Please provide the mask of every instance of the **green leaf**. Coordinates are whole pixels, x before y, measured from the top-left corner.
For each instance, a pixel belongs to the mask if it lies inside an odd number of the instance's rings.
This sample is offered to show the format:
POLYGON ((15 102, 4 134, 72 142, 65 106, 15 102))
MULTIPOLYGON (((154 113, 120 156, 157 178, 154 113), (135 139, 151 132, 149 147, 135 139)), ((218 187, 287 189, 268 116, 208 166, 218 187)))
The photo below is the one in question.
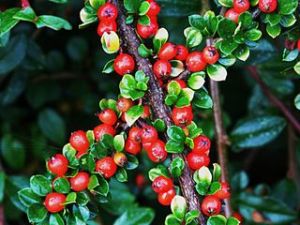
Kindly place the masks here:
POLYGON ((186 44, 189 48, 192 48, 197 46, 201 44, 203 39, 203 37, 201 33, 198 29, 192 28, 188 28, 185 30, 186 44))
POLYGON ((189 138, 193 138, 192 139, 198 136, 202 133, 202 129, 200 128, 198 128, 197 124, 193 122, 191 124, 187 126, 189 133, 189 138))
POLYGON ((187 207, 187 203, 185 198, 181 196, 177 195, 172 199, 171 206, 171 210, 173 214, 174 215, 180 220, 182 221, 185 215, 187 207))
POLYGON ((162 165, 158 165, 157 167, 150 169, 150 171, 148 173, 149 178, 152 182, 156 177, 160 176, 164 176, 166 177, 170 176, 168 174, 168 170, 162 165))
POLYGON ((176 126, 170 126, 167 130, 168 137, 172 140, 175 141, 182 143, 184 142, 186 136, 185 135, 184 131, 180 127, 176 126))
POLYGON ((212 195, 216 193, 217 191, 221 190, 221 186, 220 182, 215 182, 211 183, 211 186, 210 186, 208 194, 212 195))
POLYGON ((126 182, 128 181, 128 177, 127 172, 124 168, 119 168, 115 176, 118 181, 121 182, 126 182))
POLYGON ((207 225, 226 225, 226 221, 227 221, 225 217, 222 215, 215 215, 217 216, 213 216, 209 217, 208 222, 207 220, 207 225))
POLYGON ((36 20, 36 15, 32 8, 30 7, 26 7, 26 8, 19 11, 13 16, 14 19, 23 21, 34 22, 35 18, 36 20))
POLYGON ((168 140, 166 144, 166 151, 169 153, 181 153, 184 149, 184 143, 179 142, 171 140, 168 140))
POLYGON ((52 185, 50 181, 45 176, 39 175, 35 175, 30 178, 30 186, 33 192, 40 196, 45 196, 49 193, 50 193, 52 189, 52 185))
POLYGON ((290 15, 282 16, 280 23, 283 27, 290 27, 294 25, 297 21, 297 19, 294 14, 292 14, 290 15))
POLYGON ((195 90, 197 90, 203 87, 204 83, 205 83, 205 79, 204 78, 203 73, 194 73, 189 77, 188 82, 188 86, 195 90))
POLYGON ((90 178, 88 186, 88 190, 94 190, 99 184, 99 183, 98 179, 96 175, 92 175, 90 178))
POLYGON ((245 36, 246 39, 250 41, 257 41, 261 38, 262 34, 262 32, 260 30, 256 29, 252 29, 248 31, 246 31, 245 36))
POLYGON ((123 134, 118 134, 120 135, 116 135, 113 140, 113 144, 116 151, 120 152, 123 151, 125 143, 125 139, 123 134))
POLYGON ((66 133, 66 129, 64 121, 56 112, 51 109, 45 109, 39 113, 38 120, 38 124, 43 134, 48 138, 55 143, 60 144, 64 143, 66 133))
POLYGON ((286 120, 281 117, 277 116, 273 116, 265 115, 267 116, 262 116, 251 118, 245 119, 239 122, 231 133, 232 142, 235 147, 234 151, 241 151, 241 149, 259 147, 264 145, 270 142, 276 138, 282 131, 286 125, 286 120))
POLYGON ((140 1, 138 0, 124 0, 124 5, 125 9, 129 12, 127 13, 133 13, 138 12, 138 10, 140 6, 140 1))
POLYGON ((4 160, 10 168, 17 170, 23 168, 25 161, 25 149, 23 143, 22 143, 18 140, 13 138, 13 137, 8 134, 7 134, 3 136, 1 140, 1 154, 4 160))
POLYGON ((105 2, 105 0, 89 0, 90 5, 95 9, 98 10, 100 6, 102 6, 105 2))
POLYGON ((64 4, 68 2, 68 0, 49 0, 49 1, 59 4, 64 4))
POLYGON ((281 31, 281 29, 280 25, 270 26, 268 23, 266 29, 267 32, 273 39, 280 35, 281 31))
POLYGON ((139 105, 136 105, 132 107, 125 113, 125 119, 128 125, 131 126, 135 123, 137 119, 139 119, 142 115, 144 111, 143 106, 139 105))
POLYGON ((47 15, 41 15, 43 16, 39 16, 36 22, 36 23, 37 28, 47 27, 52 29, 54 30, 58 30, 62 29, 71 30, 72 28, 71 24, 67 21, 61 18, 55 16, 47 15))
POLYGON ((221 168, 219 164, 215 163, 213 163, 213 181, 218 181, 220 179, 222 171, 221 172, 221 168))
POLYGON ((283 15, 287 15, 291 14, 295 12, 298 6, 298 0, 278 0, 278 7, 279 13, 283 15))
POLYGON ((212 64, 214 65, 209 65, 207 68, 207 72, 210 78, 215 81, 222 81, 226 80, 227 75, 227 71, 224 67, 219 64, 212 64))
POLYGON ((138 48, 138 52, 141 57, 146 58, 150 56, 150 54, 151 56, 153 52, 152 49, 148 49, 144 44, 141 44, 138 48))
POLYGON ((181 220, 176 217, 175 215, 171 214, 166 217, 164 225, 180 225, 182 224, 181 220))
POLYGON ((41 202, 41 198, 30 189, 32 188, 24 188, 18 192, 18 196, 20 201, 25 207, 30 207, 28 206, 32 205, 36 203, 40 203, 41 202))
POLYGON ((183 159, 179 157, 177 157, 173 159, 170 165, 170 171, 173 176, 174 177, 176 178, 181 176, 183 170, 185 166, 185 163, 183 159))
POLYGON ((53 181, 53 187, 55 191, 59 193, 63 193, 66 194, 70 192, 70 185, 69 181, 65 178, 61 177, 57 178, 53 181))
POLYGON ((221 41, 219 47, 219 48, 224 55, 227 56, 231 54, 239 45, 232 39, 234 38, 229 38, 229 39, 221 41))
POLYGON ((296 63, 294 67, 295 72, 300 75, 300 61, 296 63))
POLYGON ((150 225, 154 218, 154 213, 152 209, 148 208, 137 208, 131 207, 125 212, 115 221, 114 225, 125 225, 123 224, 130 225, 150 225))
POLYGON ((295 97, 294 102, 295 106, 299 111, 300 109, 300 94, 299 94, 295 97))
POLYGON ((42 205, 38 204, 34 204, 30 206, 27 211, 28 220, 32 223, 38 223, 43 221, 47 216, 47 212, 46 208, 42 205))
MULTIPOLYGON (((0 22, 1 20, 0 27, 0 37, 1 37, 12 29, 19 21, 13 18, 14 15, 19 11, 20 11, 20 8, 10 8, 6 10, 5 11, 0 13, 0 22)), ((1 69, 1 65, 0 67, 1 69)))
POLYGON ((221 38, 225 39, 230 38, 232 37, 234 33, 236 28, 236 24, 233 21, 226 18, 224 18, 224 19, 220 21, 218 29, 218 33, 221 38))
POLYGON ((226 225, 239 225, 240 223, 240 221, 234 217, 229 217, 227 220, 227 221, 226 225))
POLYGON ((55 214, 51 214, 50 217, 49 221, 49 225, 63 225, 65 224, 64 221, 61 216, 57 213, 55 214))
POLYGON ((218 0, 219 3, 223 6, 229 8, 233 7, 233 0, 218 0))
POLYGON ((138 23, 139 24, 147 26, 150 24, 150 20, 149 16, 145 15, 144 15, 140 17, 139 16, 138 23))
POLYGON ((179 84, 177 83, 179 82, 174 81, 170 81, 172 82, 169 82, 167 86, 167 90, 170 95, 173 95, 178 96, 180 94, 181 90, 181 88, 179 84))
POLYGON ((192 15, 188 17, 189 21, 189 24, 193 27, 198 29, 199 30, 204 30, 207 25, 207 23, 204 17, 200 15, 194 14, 196 15, 192 15))
POLYGON ((168 31, 164 28, 160 28, 155 35, 153 39, 153 44, 155 52, 158 52, 162 45, 166 43, 169 37, 169 35, 168 31))
POLYGON ((213 102, 207 91, 205 89, 201 89, 195 93, 195 96, 193 101, 193 105, 197 106, 198 108, 211 109, 213 106, 213 102))
POLYGON ((234 52, 233 54, 239 59, 242 61, 246 61, 249 57, 250 55, 250 51, 248 47, 246 46, 240 45, 234 52))
POLYGON ((131 155, 127 155, 127 164, 125 165, 125 169, 128 170, 132 170, 137 168, 139 164, 139 162, 137 158, 135 156, 131 155))
POLYGON ((101 177, 98 177, 99 186, 97 186, 94 190, 101 195, 106 196, 107 196, 107 195, 109 191, 109 185, 105 178, 104 178, 100 176, 101 177))
POLYGON ((72 204, 76 203, 77 195, 75 192, 70 192, 66 197, 65 205, 72 204))
POLYGON ((26 37, 22 35, 18 35, 10 40, 9 44, 2 50, 6 53, 2 55, 0 55, 0 76, 6 74, 10 72, 18 66, 24 59, 26 54, 27 46, 27 41, 26 37))
POLYGON ((185 216, 185 220, 187 225, 189 224, 197 218, 199 217, 200 213, 198 210, 191 210, 193 211, 189 211, 185 216))
POLYGON ((235 174, 233 177, 231 181, 231 185, 234 190, 239 191, 244 189, 247 188, 247 187, 249 183, 249 179, 245 171, 241 171, 241 172, 235 174))
POLYGON ((166 128, 166 125, 164 121, 160 119, 156 119, 153 124, 153 125, 158 132, 164 132, 166 128))
POLYGON ((290 51, 286 49, 285 48, 283 55, 283 61, 289 62, 293 61, 297 58, 299 54, 299 50, 297 49, 293 49, 295 50, 290 51))
POLYGON ((5 173, 2 171, 0 171, 0 203, 2 203, 4 197, 5 183, 5 173))
POLYGON ((141 16, 146 15, 150 8, 150 3, 146 1, 144 1, 140 4, 139 11, 139 15, 141 16))

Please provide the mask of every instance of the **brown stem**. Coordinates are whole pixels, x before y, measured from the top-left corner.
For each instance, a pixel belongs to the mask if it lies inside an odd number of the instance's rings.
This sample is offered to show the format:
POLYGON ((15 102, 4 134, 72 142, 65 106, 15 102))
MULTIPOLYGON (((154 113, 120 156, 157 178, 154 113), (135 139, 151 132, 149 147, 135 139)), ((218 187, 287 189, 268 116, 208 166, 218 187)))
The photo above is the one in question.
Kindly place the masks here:
MULTIPOLYGON (((210 88, 211 94, 214 104, 213 109, 214 123, 215 131, 215 135, 217 143, 217 149, 219 161, 222 170, 221 181, 224 182, 229 182, 228 178, 227 147, 228 143, 229 143, 227 135, 224 128, 222 112, 220 100, 220 95, 219 90, 218 83, 212 80, 210 80, 210 88)), ((230 217, 231 215, 231 208, 230 201, 229 199, 224 201, 225 205, 224 209, 226 217, 230 217)))
POLYGON ((297 133, 300 134, 300 123, 296 118, 290 111, 285 104, 274 95, 272 93, 268 87, 263 81, 260 77, 258 73, 257 68, 253 66, 248 67, 248 69, 250 72, 250 74, 252 77, 258 84, 263 92, 270 101, 275 107, 279 109, 289 122, 297 133))
POLYGON ((188 70, 183 70, 185 71, 181 72, 177 78, 178 79, 183 80, 187 80, 189 75, 192 73, 188 70))
MULTIPOLYGON (((143 71, 149 78, 149 96, 153 113, 155 117, 161 119, 165 122, 168 127, 172 125, 172 122, 169 115, 170 109, 164 104, 164 100, 163 91, 159 85, 152 70, 152 65, 149 60, 140 56, 138 52, 138 48, 141 43, 135 32, 134 28, 126 24, 126 19, 123 7, 123 1, 115 0, 110 1, 117 6, 119 11, 118 23, 119 31, 123 44, 127 47, 128 51, 135 59, 138 69, 143 71)), ((200 203, 194 188, 195 184, 192 178, 192 172, 186 166, 180 178, 179 177, 179 182, 183 195, 186 199, 189 206, 189 210, 200 210, 200 203)), ((199 224, 204 225, 206 224, 205 218, 201 214, 199 218, 199 224)), ((186 161, 185 154, 173 154, 173 158, 179 156, 186 161)))

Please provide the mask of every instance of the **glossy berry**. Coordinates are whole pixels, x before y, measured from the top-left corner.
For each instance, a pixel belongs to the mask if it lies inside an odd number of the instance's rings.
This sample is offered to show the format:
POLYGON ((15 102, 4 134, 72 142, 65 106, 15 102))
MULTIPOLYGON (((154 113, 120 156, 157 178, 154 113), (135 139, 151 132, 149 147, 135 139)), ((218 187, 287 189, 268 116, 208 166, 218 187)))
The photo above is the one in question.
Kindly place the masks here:
POLYGON ((125 143, 125 150, 126 152, 131 154, 136 155, 139 153, 140 153, 140 152, 142 148, 140 143, 130 139, 127 139, 125 143))
POLYGON ((150 106, 146 105, 143 106, 144 111, 141 117, 141 118, 145 119, 150 117, 151 113, 150 108, 150 106))
POLYGON ((132 140, 136 142, 141 142, 142 129, 138 127, 131 127, 128 133, 128 139, 132 140))
POLYGON ((142 142, 142 146, 145 151, 147 152, 151 150, 151 148, 152 142, 142 142))
POLYGON ((44 202, 44 206, 45 206, 48 212, 53 213, 57 213, 61 211, 65 208, 64 204, 66 200, 66 196, 60 193, 56 193, 54 192, 47 194, 47 195, 44 202))
POLYGON ((151 146, 147 152, 148 156, 150 160, 156 163, 164 161, 167 157, 167 153, 165 148, 165 144, 164 142, 160 140, 155 140, 157 141, 152 142, 151 146))
POLYGON ((96 126, 93 131, 95 138, 96 141, 100 141, 103 135, 106 134, 113 136, 116 134, 116 130, 111 126, 106 124, 102 124, 97 126, 96 126))
POLYGON ((160 176, 156 177, 153 181, 152 186, 153 191, 157 193, 163 193, 168 191, 173 188, 173 181, 171 179, 164 176, 160 176))
POLYGON ((208 166, 210 162, 210 161, 209 157, 205 154, 200 154, 192 152, 189 152, 187 156, 187 160, 189 167, 193 170, 197 170, 204 166, 208 166))
POLYGON ((160 79, 164 77, 168 77, 171 73, 172 72, 172 68, 171 63, 165 60, 158 60, 154 63, 153 67, 153 71, 155 75, 158 79, 160 79))
POLYGON ((178 82, 176 83, 181 87, 179 88, 183 88, 182 89, 187 87, 187 85, 185 81, 180 79, 176 79, 169 81, 169 82, 167 86, 168 89, 168 86, 171 82, 172 81, 178 82))
POLYGON ((123 98, 119 98, 117 102, 117 107, 120 112, 127 112, 133 105, 133 101, 131 99, 123 98))
POLYGON ((98 115, 99 120, 103 123, 109 125, 113 126, 117 122, 118 118, 114 110, 108 108, 106 109, 105 109, 100 113, 98 115))
POLYGON ((142 137, 142 142, 153 142, 157 140, 158 138, 158 133, 154 127, 150 125, 146 125, 142 128, 141 139, 142 137))
POLYGON ((232 216, 238 220, 239 220, 240 224, 241 223, 243 222, 243 218, 241 214, 237 212, 233 212, 232 216))
POLYGON ((133 71, 135 68, 135 62, 132 56, 128 54, 124 53, 122 53, 118 55, 114 61, 114 68, 115 72, 121 76, 123 76, 125 74, 133 72, 133 71))
POLYGON ((300 40, 298 40, 297 45, 298 50, 300 51, 300 40))
POLYGON ((138 22, 137 27, 137 32, 141 38, 146 39, 150 38, 155 35, 159 27, 157 21, 158 20, 154 17, 150 17, 150 23, 147 25, 139 24, 138 22))
POLYGON ((242 13, 250 9, 250 1, 248 0, 233 0, 233 9, 238 13, 242 13))
POLYGON ((168 42, 164 44, 161 48, 158 53, 158 58, 162 60, 166 60, 168 61, 174 59, 177 54, 177 49, 175 44, 168 42))
POLYGON ((220 55, 218 51, 215 47, 211 46, 208 46, 204 48, 203 53, 204 60, 209 64, 214 64, 219 60, 220 56, 220 55))
POLYGON ((203 135, 201 135, 197 137, 193 140, 194 144, 194 149, 193 147, 192 151, 199 154, 204 154, 208 155, 209 153, 210 148, 211 144, 210 139, 207 137, 203 135))
POLYGON ((206 67, 207 64, 205 60, 204 61, 203 53, 201 52, 196 51, 189 54, 186 60, 186 65, 188 70, 192 72, 196 72, 203 71, 206 67))
POLYGON ((106 178, 111 178, 115 174, 117 170, 117 166, 112 157, 106 157, 101 159, 96 162, 96 166, 95 171, 101 174, 106 178))
POLYGON ((218 214, 221 212, 222 205, 220 199, 214 196, 206 196, 203 200, 201 204, 201 209, 202 213, 206 215, 206 216, 210 216, 218 214))
POLYGON ((74 177, 70 178, 71 189, 74 191, 79 192, 84 190, 87 189, 89 182, 90 177, 88 173, 86 172, 78 172, 74 177))
POLYGON ((126 155, 122 152, 116 152, 113 157, 113 159, 116 164, 117 165, 121 167, 122 167, 127 163, 127 159, 126 155))
POLYGON ((260 10, 265 13, 270 13, 274 12, 277 8, 278 4, 278 1, 276 0, 259 0, 259 5, 258 5, 260 10))
POLYGON ((176 46, 177 52, 175 59, 176 57, 176 59, 181 61, 185 61, 188 56, 189 52, 187 48, 183 45, 178 45, 176 46))
POLYGON ((56 176, 60 177, 64 176, 68 169, 68 165, 69 163, 67 159, 64 155, 60 154, 55 154, 57 155, 52 156, 49 160, 47 164, 49 171, 53 174, 58 175, 56 176))
POLYGON ((158 3, 156 1, 152 0, 146 0, 150 3, 150 7, 147 13, 148 16, 156 16, 158 15, 160 11, 160 7, 158 3))
POLYGON ((112 31, 116 32, 117 30, 117 23, 114 21, 101 21, 98 25, 97 29, 97 33, 100 37, 106 32, 108 33, 112 31))
POLYGON ((158 196, 158 200, 161 205, 165 206, 169 206, 171 203, 176 194, 175 190, 173 188, 168 191, 163 193, 159 193, 158 196))
POLYGON ((225 14, 225 17, 228 19, 234 21, 232 22, 238 23, 240 13, 236 12, 233 8, 228 10, 227 10, 225 14))
POLYGON ((214 194, 214 196, 218 198, 224 200, 222 199, 227 199, 229 198, 231 194, 230 193, 230 187, 228 183, 226 182, 221 182, 221 189, 214 194))
POLYGON ((86 152, 88 150, 89 146, 89 142, 88 140, 85 132, 81 130, 77 130, 79 131, 72 132, 69 141, 71 146, 76 150, 80 152, 86 152))
POLYGON ((97 15, 100 21, 113 21, 117 19, 118 13, 118 9, 113 4, 109 3, 105 3, 105 4, 101 6, 98 10, 97 15))
POLYGON ((172 111, 172 119, 175 125, 180 126, 184 126, 188 125, 192 122, 193 118, 193 114, 192 107, 190 106, 186 106, 184 107, 174 107, 172 111))

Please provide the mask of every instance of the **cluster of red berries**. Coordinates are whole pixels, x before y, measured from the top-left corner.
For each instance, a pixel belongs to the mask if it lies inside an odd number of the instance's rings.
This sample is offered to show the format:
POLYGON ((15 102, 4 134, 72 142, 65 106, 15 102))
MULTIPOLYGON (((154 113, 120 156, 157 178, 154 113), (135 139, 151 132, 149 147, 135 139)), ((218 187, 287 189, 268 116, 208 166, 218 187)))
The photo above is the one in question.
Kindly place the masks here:
POLYGON ((148 3, 149 1, 150 7, 146 15, 149 17, 150 21, 151 22, 147 25, 145 25, 138 23, 136 28, 137 32, 141 38, 146 39, 153 37, 156 33, 159 27, 158 24, 157 19, 157 15, 158 15, 160 11, 160 7, 158 3, 154 0, 147 0, 148 3))
POLYGON ((170 178, 163 176, 158 176, 153 180, 152 187, 153 191, 158 194, 158 200, 161 205, 167 206, 171 204, 173 198, 175 197, 176 193, 173 182, 170 178))
POLYGON ((108 33, 112 31, 116 32, 117 30, 117 25, 116 21, 118 14, 118 9, 113 4, 109 3, 105 3, 105 4, 101 6, 98 10, 97 14, 99 21, 98 27, 97 28, 97 32, 100 37, 106 32, 108 33))
POLYGON ((216 215, 220 213, 222 209, 222 202, 220 201, 230 198, 230 188, 228 183, 226 182, 221 182, 221 188, 215 194, 206 196, 203 200, 201 204, 201 210, 203 214, 207 216, 211 216, 216 215))

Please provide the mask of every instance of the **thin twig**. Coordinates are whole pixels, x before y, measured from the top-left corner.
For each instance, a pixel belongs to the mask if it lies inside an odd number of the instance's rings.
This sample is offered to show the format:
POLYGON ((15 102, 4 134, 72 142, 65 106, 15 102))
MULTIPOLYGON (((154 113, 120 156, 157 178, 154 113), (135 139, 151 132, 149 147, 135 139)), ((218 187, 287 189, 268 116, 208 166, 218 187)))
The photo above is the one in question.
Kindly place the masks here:
POLYGON ((255 80, 260 87, 263 92, 273 105, 281 111, 282 113, 293 127, 295 131, 299 134, 300 134, 300 123, 287 107, 285 104, 274 95, 273 95, 271 91, 268 87, 263 81, 260 77, 258 73, 257 68, 253 66, 251 66, 247 68, 250 72, 251 77, 255 80))

